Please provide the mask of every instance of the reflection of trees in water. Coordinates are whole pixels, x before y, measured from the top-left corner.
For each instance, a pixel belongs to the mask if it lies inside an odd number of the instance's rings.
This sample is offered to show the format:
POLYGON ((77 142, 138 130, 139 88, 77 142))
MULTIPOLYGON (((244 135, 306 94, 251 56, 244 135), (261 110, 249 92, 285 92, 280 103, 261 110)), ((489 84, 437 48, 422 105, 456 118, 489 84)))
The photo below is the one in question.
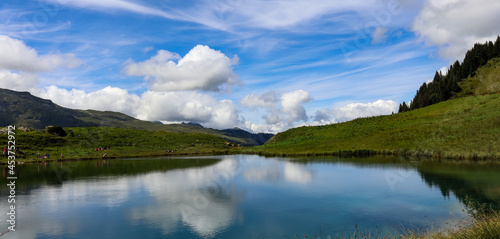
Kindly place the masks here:
POLYGON ((303 164, 314 163, 337 164, 353 165, 362 168, 379 168, 386 169, 393 168, 416 169, 420 176, 429 187, 439 188, 443 196, 447 198, 451 195, 455 195, 461 203, 465 203, 466 196, 469 195, 471 200, 475 202, 491 204, 494 209, 500 209, 500 176, 496 176, 500 170, 500 164, 492 162, 476 162, 437 160, 430 158, 411 158, 397 157, 376 156, 367 158, 353 157, 344 158, 334 157, 302 158, 289 159, 294 162, 303 164))
MULTIPOLYGON (((480 182, 474 181, 474 179, 462 177, 458 174, 452 175, 449 173, 439 173, 439 169, 434 172, 428 169, 420 169, 419 167, 418 172, 421 177, 428 186, 439 188, 443 196, 447 198, 451 195, 455 195, 461 203, 465 203, 466 196, 469 196, 472 201, 480 203, 486 203, 492 206, 493 209, 500 209, 500 203, 498 199, 500 195, 492 195, 486 193, 487 187, 494 186, 500 186, 500 185, 491 185, 480 182)), ((475 172, 476 174, 480 174, 480 172, 475 172)))

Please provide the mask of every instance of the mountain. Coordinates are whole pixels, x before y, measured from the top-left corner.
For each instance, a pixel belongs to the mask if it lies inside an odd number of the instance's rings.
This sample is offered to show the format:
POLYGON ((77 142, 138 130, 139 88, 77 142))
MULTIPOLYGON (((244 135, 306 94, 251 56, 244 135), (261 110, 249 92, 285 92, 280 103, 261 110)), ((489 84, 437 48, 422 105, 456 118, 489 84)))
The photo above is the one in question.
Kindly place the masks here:
POLYGON ((247 145, 261 145, 267 142, 270 138, 274 136, 273 134, 263 133, 256 134, 252 134, 244 130, 237 128, 232 128, 234 129, 229 129, 221 130, 228 135, 232 135, 234 137, 248 139, 244 143, 247 145))
POLYGON ((206 128, 196 123, 170 124, 162 124, 159 122, 142 121, 121 113, 108 111, 84 110, 78 110, 65 108, 53 103, 52 101, 36 97, 27 92, 20 92, 4 89, 0 89, 0 126, 5 126, 14 124, 19 127, 24 126, 29 128, 42 129, 50 125, 58 125, 64 127, 98 127, 102 126, 129 129, 137 129, 155 131, 180 132, 189 133, 203 133, 215 135, 228 141, 250 145, 259 145, 264 143, 274 135, 268 134, 253 134, 245 131, 221 130, 206 128))
POLYGON ((256 153, 267 154, 288 154, 292 155, 313 154, 360 154, 387 153, 405 155, 422 155, 438 157, 465 158, 500 158, 500 93, 500 58, 494 58, 483 65, 473 75, 460 81, 461 91, 452 99, 402 113, 384 116, 362 118, 347 122, 330 125, 294 128, 278 134, 273 137, 265 145, 246 150, 256 153))
POLYGON ((86 116, 82 112, 61 107, 48 100, 41 99, 33 96, 27 92, 18 92, 4 89, 0 89, 0 125, 3 126, 14 124, 21 126, 28 126, 34 128, 43 128, 48 125, 60 125, 64 127, 73 126, 88 126, 88 124, 77 117, 86 116))

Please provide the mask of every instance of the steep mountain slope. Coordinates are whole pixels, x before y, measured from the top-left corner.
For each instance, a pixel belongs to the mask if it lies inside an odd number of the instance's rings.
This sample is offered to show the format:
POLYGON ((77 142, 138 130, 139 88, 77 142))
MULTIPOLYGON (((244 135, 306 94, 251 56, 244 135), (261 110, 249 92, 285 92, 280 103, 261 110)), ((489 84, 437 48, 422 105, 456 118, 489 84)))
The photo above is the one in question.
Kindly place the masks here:
POLYGON ((48 125, 60 125, 64 127, 71 126, 88 126, 88 123, 84 122, 76 117, 81 117, 86 115, 81 112, 61 107, 48 100, 41 99, 33 96, 27 92, 19 92, 8 90, 0 89, 0 126, 5 126, 11 124, 15 124, 21 126, 27 126, 35 128, 43 128, 48 125))

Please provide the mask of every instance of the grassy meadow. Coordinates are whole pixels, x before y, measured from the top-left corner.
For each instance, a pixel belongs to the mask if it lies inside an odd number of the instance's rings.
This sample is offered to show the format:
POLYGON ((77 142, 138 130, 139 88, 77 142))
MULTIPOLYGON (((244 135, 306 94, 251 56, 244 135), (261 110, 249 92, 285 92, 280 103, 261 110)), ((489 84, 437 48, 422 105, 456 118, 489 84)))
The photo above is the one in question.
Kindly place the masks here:
MULTIPOLYGON (((200 133, 182 133, 159 131, 151 131, 132 129, 124 129, 108 127, 80 127, 76 128, 63 128, 67 132, 66 136, 62 137, 41 131, 37 131, 23 132, 17 131, 16 135, 16 147, 21 151, 16 154, 17 161, 47 160, 37 158, 38 150, 41 155, 50 154, 49 160, 61 159, 61 152, 65 159, 78 159, 101 158, 105 152, 108 158, 155 156, 186 154, 203 154, 226 153, 234 147, 227 146, 225 141, 219 137, 213 135, 200 133), (110 149, 95 151, 96 148, 106 148, 108 145, 110 149)), ((0 139, 0 145, 7 145, 7 135, 0 139)), ((0 162, 5 163, 7 158, 2 157, 0 162)))

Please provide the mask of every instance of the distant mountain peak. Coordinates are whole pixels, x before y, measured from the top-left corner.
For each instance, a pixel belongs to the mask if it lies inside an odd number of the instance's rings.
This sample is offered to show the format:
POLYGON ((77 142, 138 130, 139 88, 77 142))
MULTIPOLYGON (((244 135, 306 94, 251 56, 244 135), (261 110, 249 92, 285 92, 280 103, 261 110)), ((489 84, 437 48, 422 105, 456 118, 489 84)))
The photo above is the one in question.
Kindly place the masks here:
POLYGON ((190 122, 183 122, 180 124, 186 125, 190 125, 199 127, 204 128, 205 128, 204 126, 199 123, 188 121, 190 122))

